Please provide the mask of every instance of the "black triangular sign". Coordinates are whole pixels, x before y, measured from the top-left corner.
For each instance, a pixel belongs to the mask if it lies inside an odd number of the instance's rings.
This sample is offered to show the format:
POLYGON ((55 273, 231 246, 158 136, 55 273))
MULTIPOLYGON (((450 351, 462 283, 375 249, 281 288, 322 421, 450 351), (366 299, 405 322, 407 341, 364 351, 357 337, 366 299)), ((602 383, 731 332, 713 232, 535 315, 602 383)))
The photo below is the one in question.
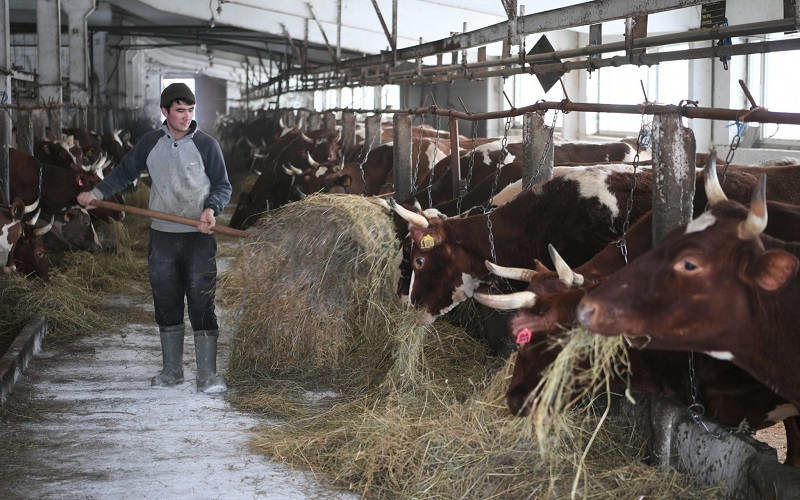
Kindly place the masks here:
MULTIPOLYGON (((565 73, 564 71, 552 71, 554 72, 540 73, 536 73, 536 76, 545 93, 549 91, 560 79, 565 73)), ((545 35, 542 35, 535 45, 531 49, 527 54, 527 56, 533 56, 539 54, 553 53, 555 50, 545 35)), ((552 58, 552 62, 561 62, 560 59, 552 58)))

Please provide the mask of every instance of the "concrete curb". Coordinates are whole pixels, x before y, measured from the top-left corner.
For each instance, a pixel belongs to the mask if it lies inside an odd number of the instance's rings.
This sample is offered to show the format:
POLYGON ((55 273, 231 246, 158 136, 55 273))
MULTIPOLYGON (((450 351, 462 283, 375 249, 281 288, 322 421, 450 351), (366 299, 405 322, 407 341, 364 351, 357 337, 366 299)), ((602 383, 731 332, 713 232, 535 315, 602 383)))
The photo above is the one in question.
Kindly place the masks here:
POLYGON ((637 405, 633 405, 622 397, 616 401, 619 405, 617 416, 625 419, 651 443, 651 464, 665 470, 671 469, 692 475, 699 486, 724 485, 726 491, 725 498, 738 499, 800 499, 800 470, 779 463, 775 449, 745 434, 727 434, 726 430, 711 420, 704 420, 708 433, 692 420, 685 408, 669 400, 636 392, 637 405))
POLYGON ((0 360, 0 406, 4 404, 10 394, 13 387, 34 355, 40 352, 43 338, 48 328, 47 319, 43 316, 38 316, 25 325, 20 333, 0 360))

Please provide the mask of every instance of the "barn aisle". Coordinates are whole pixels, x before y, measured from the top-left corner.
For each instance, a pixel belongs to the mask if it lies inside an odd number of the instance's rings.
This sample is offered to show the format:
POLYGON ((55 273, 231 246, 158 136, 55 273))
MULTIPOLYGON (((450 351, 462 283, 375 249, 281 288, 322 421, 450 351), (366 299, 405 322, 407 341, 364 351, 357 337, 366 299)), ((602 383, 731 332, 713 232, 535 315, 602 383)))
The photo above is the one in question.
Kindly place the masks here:
MULTIPOLYGON (((197 392, 194 383, 195 363, 192 337, 187 335, 184 359, 186 381, 175 389, 151 389, 149 380, 161 367, 160 346, 154 325, 131 323, 115 331, 109 331, 65 345, 50 345, 46 336, 42 352, 33 359, 1 411, 0 438, 4 449, 0 463, 0 499, 140 499, 145 498, 246 499, 358 498, 323 487, 305 472, 271 462, 247 451, 252 427, 273 423, 232 409, 221 394, 210 396, 197 392)), ((152 309, 150 302, 118 296, 111 299, 122 312, 131 307, 152 309)), ((220 334, 220 371, 224 372, 230 345, 230 334, 220 334)))

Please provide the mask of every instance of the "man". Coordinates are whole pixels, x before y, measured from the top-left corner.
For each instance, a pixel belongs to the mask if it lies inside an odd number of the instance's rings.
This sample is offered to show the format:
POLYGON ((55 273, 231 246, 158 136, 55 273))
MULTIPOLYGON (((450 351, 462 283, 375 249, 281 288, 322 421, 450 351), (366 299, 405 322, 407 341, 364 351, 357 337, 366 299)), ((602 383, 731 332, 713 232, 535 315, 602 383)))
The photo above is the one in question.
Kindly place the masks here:
POLYGON ((105 179, 90 191, 81 193, 77 199, 81 205, 90 208, 94 200, 101 200, 125 188, 147 168, 152 182, 149 203, 149 209, 198 220, 197 227, 156 219, 152 219, 148 249, 148 266, 155 310, 155 318, 160 330, 163 364, 163 370, 152 378, 151 385, 158 388, 171 387, 183 382, 184 296, 194 337, 197 366, 197 389, 206 393, 219 393, 228 390, 225 381, 216 372, 218 328, 214 299, 217 269, 215 261, 217 246, 213 233, 216 219, 230 200, 232 191, 220 146, 216 140, 198 129, 194 119, 195 95, 184 83, 173 83, 163 90, 160 101, 161 111, 165 119, 160 129, 144 135, 105 179))

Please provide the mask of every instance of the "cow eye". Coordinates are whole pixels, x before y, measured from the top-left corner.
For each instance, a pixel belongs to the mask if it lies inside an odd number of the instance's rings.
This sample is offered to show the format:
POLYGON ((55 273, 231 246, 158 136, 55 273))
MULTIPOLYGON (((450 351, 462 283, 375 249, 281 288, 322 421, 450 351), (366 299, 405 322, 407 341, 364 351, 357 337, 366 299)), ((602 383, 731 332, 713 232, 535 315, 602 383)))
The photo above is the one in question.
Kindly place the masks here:
POLYGON ((682 265, 683 269, 687 271, 693 271, 698 268, 697 267, 693 262, 686 260, 684 260, 682 265))
POLYGON ((424 264, 425 260, 424 257, 416 257, 414 261, 414 267, 417 269, 421 269, 424 264))

